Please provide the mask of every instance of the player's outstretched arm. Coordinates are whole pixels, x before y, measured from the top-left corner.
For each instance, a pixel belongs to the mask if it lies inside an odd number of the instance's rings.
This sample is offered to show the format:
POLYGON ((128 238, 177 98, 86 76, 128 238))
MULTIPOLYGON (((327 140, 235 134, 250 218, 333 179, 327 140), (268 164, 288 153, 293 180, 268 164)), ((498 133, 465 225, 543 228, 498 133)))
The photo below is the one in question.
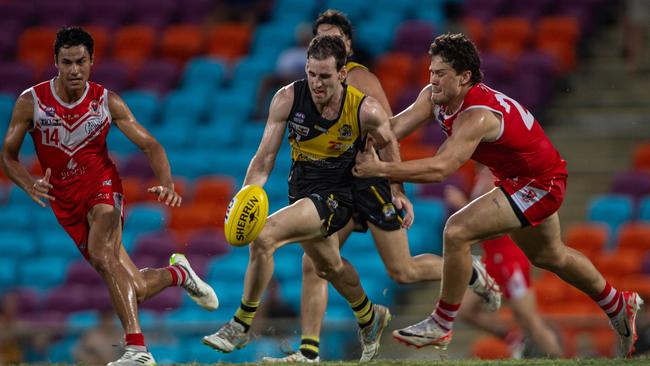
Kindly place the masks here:
POLYGON ((433 106, 431 100, 431 86, 429 85, 423 88, 414 102, 408 107, 406 109, 390 119, 391 128, 399 141, 412 133, 415 130, 429 121, 434 118, 433 111, 433 106))
POLYGON ((14 106, 10 123, 4 139, 2 155, 2 168, 5 173, 16 185, 22 189, 40 206, 45 207, 45 203, 41 199, 54 200, 54 197, 48 193, 52 186, 49 182, 49 178, 51 173, 49 169, 46 172, 44 177, 40 179, 34 179, 25 167, 19 162, 19 152, 27 132, 32 128, 34 109, 34 102, 33 97, 30 91, 25 91, 19 97, 14 106))
POLYGON ((356 176, 365 177, 376 176, 388 178, 392 181, 421 183, 430 182, 440 182, 454 172, 471 157, 479 143, 484 140, 490 140, 498 134, 500 122, 491 112, 481 109, 472 109, 461 113, 454 124, 454 132, 441 146, 435 156, 429 158, 414 160, 398 163, 380 161, 374 155, 372 149, 368 149, 362 154, 358 154, 356 164, 353 171, 356 176))
POLYGON ((163 202, 167 205, 174 207, 179 207, 182 202, 182 197, 175 191, 169 162, 165 150, 160 144, 143 126, 139 124, 126 104, 120 96, 110 90, 108 99, 109 107, 113 122, 125 135, 132 142, 141 149, 146 156, 153 171, 160 183, 160 186, 150 187, 147 191, 158 195, 158 201, 163 202))
POLYGON ((274 166, 275 160, 283 139, 286 126, 286 122, 293 103, 294 88, 292 83, 282 88, 274 95, 269 108, 269 114, 262 138, 257 150, 250 163, 244 181, 244 185, 255 185, 264 186, 274 166))

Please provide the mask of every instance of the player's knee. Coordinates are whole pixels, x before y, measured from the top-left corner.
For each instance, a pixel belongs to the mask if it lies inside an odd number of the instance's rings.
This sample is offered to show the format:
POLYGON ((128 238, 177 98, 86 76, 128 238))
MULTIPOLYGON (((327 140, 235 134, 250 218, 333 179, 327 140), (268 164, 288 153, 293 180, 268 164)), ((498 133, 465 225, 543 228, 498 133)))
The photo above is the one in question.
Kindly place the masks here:
POLYGON ((414 269, 410 266, 406 265, 405 266, 393 267, 388 267, 387 270, 390 277, 393 281, 399 284, 408 284, 416 282, 416 278, 414 269))
POLYGON ((111 253, 107 251, 103 250, 93 250, 89 252, 89 262, 100 274, 105 273, 111 273, 111 268, 117 264, 117 258, 111 253))
POLYGON ((444 244, 446 248, 452 248, 457 247, 467 241, 467 229, 454 214, 453 216, 448 219, 445 225, 443 233, 444 240, 444 244))
POLYGON ((275 241, 271 235, 265 234, 263 231, 250 245, 250 253, 252 257, 257 256, 263 256, 272 255, 275 251, 275 241))
POLYGON ((310 258, 306 255, 308 254, 303 254, 302 259, 302 270, 303 276, 313 275, 314 274, 316 270, 314 265, 310 258))
POLYGON ((340 276, 343 270, 343 265, 328 264, 324 264, 315 268, 317 276, 323 279, 330 281, 340 276))
POLYGON ((529 257, 530 262, 536 267, 551 271, 555 271, 563 267, 563 265, 566 259, 566 255, 565 251, 559 250, 554 250, 550 248, 546 250, 540 251, 529 257))

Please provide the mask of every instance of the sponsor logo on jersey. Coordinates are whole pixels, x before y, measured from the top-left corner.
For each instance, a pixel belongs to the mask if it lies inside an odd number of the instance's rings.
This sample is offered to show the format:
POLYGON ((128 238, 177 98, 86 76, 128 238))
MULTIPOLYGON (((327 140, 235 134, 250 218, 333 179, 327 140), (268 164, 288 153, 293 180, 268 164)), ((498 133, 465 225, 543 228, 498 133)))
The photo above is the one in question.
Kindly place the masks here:
POLYGON ((47 107, 46 106, 45 111, 46 116, 50 117, 54 117, 55 115, 55 111, 54 107, 47 107))
POLYGON ((85 130, 88 135, 92 135, 93 134, 100 129, 103 125, 101 121, 99 119, 95 118, 89 118, 84 125, 85 130))
POLYGON ((338 130, 339 132, 340 138, 346 140, 348 140, 353 137, 352 136, 353 131, 351 126, 347 124, 345 124, 338 130))
POLYGON ((304 113, 300 112, 296 112, 293 117, 293 121, 300 124, 304 123, 306 117, 304 113))
POLYGON ((67 165, 67 169, 72 170, 74 170, 78 165, 78 163, 72 158, 68 161, 67 165))
POLYGON ((295 134, 302 136, 308 136, 309 132, 310 132, 310 128, 305 126, 300 125, 293 122, 290 122, 290 129, 292 129, 295 134))
POLYGON ((112 180, 110 179, 106 180, 105 179, 102 183, 102 186, 112 186, 112 180))
POLYGON ((40 118, 39 121, 40 126, 62 126, 61 120, 58 118, 40 118))

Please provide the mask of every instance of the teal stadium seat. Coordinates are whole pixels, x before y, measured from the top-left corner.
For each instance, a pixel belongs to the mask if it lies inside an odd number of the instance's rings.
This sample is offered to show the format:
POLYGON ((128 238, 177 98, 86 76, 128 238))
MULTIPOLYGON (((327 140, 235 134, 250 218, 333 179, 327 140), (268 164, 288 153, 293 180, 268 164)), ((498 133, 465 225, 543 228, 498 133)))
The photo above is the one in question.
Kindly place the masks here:
POLYGON ((139 123, 147 128, 151 127, 158 124, 158 112, 160 108, 160 102, 156 94, 152 92, 144 91, 132 90, 122 93, 121 96, 136 118, 139 123))
POLYGON ((316 8, 316 0, 279 0, 274 3, 272 19, 275 21, 283 21, 292 23, 301 22, 299 21, 310 23, 313 19, 316 8))
POLYGON ((180 176, 189 179, 194 179, 200 176, 212 174, 216 174, 215 169, 219 167, 218 163, 215 160, 214 152, 205 151, 201 150, 176 149, 168 151, 168 156, 174 176, 180 176))
POLYGON ((210 111, 216 116, 225 118, 245 120, 249 118, 252 112, 254 105, 246 95, 241 95, 237 92, 243 92, 243 90, 231 89, 233 90, 223 89, 219 89, 210 99, 210 111))
POLYGON ((36 245, 32 234, 27 231, 11 230, 2 230, 0 237, 0 251, 3 255, 3 257, 17 260, 20 259, 24 259, 35 254, 36 252, 36 245))
POLYGON ((67 270, 68 263, 65 259, 58 257, 52 258, 38 257, 34 257, 27 261, 23 261, 18 268, 18 284, 21 286, 37 288, 43 290, 62 284, 67 270))
POLYGON ((15 98, 11 95, 7 93, 0 93, 0 130, 4 133, 7 129, 10 120, 13 107, 15 103, 15 98))
POLYGON ((45 230, 39 231, 39 235, 37 237, 37 251, 41 256, 46 257, 54 256, 64 258, 68 260, 79 260, 82 256, 74 242, 63 229, 53 227, 52 230, 45 230))
POLYGON ((366 15, 372 5, 364 0, 327 0, 322 10, 323 11, 331 8, 339 10, 346 14, 348 18, 352 24, 356 24, 360 20, 366 15))
POLYGON ((601 222, 607 225, 610 229, 609 247, 615 243, 615 239, 618 235, 618 228, 623 224, 629 221, 633 218, 633 201, 630 197, 623 195, 602 195, 594 198, 589 202, 587 215, 589 221, 601 222))
POLYGON ((389 25, 383 24, 381 19, 369 19, 360 21, 353 39, 354 45, 353 47, 362 49, 374 57, 376 57, 388 51, 393 42, 395 25, 387 24, 389 25))
POLYGON ((78 335, 66 337, 58 341, 51 345, 48 349, 48 362, 52 363, 61 364, 69 364, 74 363, 73 352, 75 346, 78 341, 78 335))
POLYGON ((281 51, 294 45, 295 43, 295 28, 297 24, 285 22, 279 22, 275 21, 259 25, 255 30, 251 50, 251 56, 258 56, 262 55, 266 56, 265 61, 274 67, 277 56, 281 51), (275 57, 267 58, 274 53, 275 53, 275 57), (271 50, 273 49, 277 50, 274 52, 271 50))
POLYGON ((203 120, 204 114, 208 109, 208 94, 193 90, 186 89, 184 90, 177 90, 168 94, 163 103, 162 114, 162 125, 168 125, 173 124, 181 128, 187 129, 192 126, 196 126, 203 120))
POLYGON ((639 204, 639 217, 638 215, 639 220, 646 221, 650 221, 650 195, 649 195, 642 197, 642 198, 639 204))
POLYGON ((209 117, 213 118, 206 125, 202 126, 198 129, 194 130, 192 138, 192 145, 197 148, 204 150, 214 150, 215 152, 222 151, 227 148, 232 147, 237 143, 237 130, 240 125, 244 123, 240 117, 233 115, 222 115, 218 112, 209 117))
POLYGON ((124 154, 128 154, 133 153, 139 151, 138 147, 132 142, 113 124, 110 129, 109 133, 107 137, 107 144, 108 150, 112 153, 124 154))
POLYGON ((4 258, 0 258, 0 293, 4 293, 4 290, 12 286, 16 283, 16 269, 17 261, 13 258, 2 257, 4 258))
POLYGON ((128 206, 127 209, 125 223, 129 227, 139 233, 149 232, 161 230, 168 223, 168 211, 162 204, 150 203, 141 203, 128 206))
POLYGON ((68 327, 75 330, 80 330, 89 329, 95 327, 99 324, 99 319, 97 311, 93 310, 85 310, 71 313, 68 317, 66 322, 68 327))
POLYGON ((182 89, 189 91, 193 91, 196 93, 211 93, 220 87, 223 83, 226 70, 225 71, 224 61, 218 58, 207 57, 193 58, 187 63, 182 76, 182 89))
POLYGON ((176 120, 168 119, 165 125, 150 128, 149 131, 166 150, 184 150, 190 147, 193 143, 191 139, 193 134, 194 127, 196 124, 194 120, 187 120, 181 117, 176 120))
POLYGON ((0 210, 0 231, 13 229, 18 230, 29 230, 32 225, 32 219, 31 212, 40 208, 34 203, 31 208, 27 205, 12 206, 0 210))

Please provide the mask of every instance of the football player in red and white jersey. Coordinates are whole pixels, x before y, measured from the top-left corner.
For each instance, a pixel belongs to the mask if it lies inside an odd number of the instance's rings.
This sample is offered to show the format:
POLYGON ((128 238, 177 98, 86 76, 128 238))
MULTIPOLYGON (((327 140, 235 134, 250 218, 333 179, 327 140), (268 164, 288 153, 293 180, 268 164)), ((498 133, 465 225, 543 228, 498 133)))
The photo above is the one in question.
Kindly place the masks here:
MULTIPOLYGON (((524 253, 517 246, 507 234, 500 237, 481 242, 483 250, 483 259, 488 274, 493 277, 501 289, 512 311, 514 320, 521 330, 517 329, 512 330, 493 313, 485 310, 480 297, 470 293, 466 293, 459 311, 459 315, 462 319, 487 332, 505 341, 509 347, 513 358, 523 358, 524 344, 524 336, 530 337, 534 345, 543 355, 554 358, 562 357, 562 350, 559 344, 558 338, 541 316, 536 307, 535 295, 530 286, 530 264, 524 253)), ((494 178, 488 169, 482 166, 478 170, 477 178, 469 198, 463 191, 452 185, 445 186, 445 201, 453 209, 459 209, 468 204, 470 198, 475 198, 490 191, 494 186, 494 178)))
POLYGON ((399 182, 440 182, 471 158, 488 167, 496 178, 496 188, 472 201, 448 219, 443 234, 443 276, 441 296, 433 314, 422 322, 392 333, 398 340, 419 347, 430 345, 445 349, 451 340, 453 324, 471 274, 471 244, 508 234, 523 251, 534 265, 549 270, 593 298, 607 314, 620 340, 620 355, 630 356, 636 337, 635 318, 643 301, 636 292, 619 291, 611 286, 587 258, 577 251, 564 245, 560 237, 560 226, 557 212, 563 200, 567 176, 566 165, 531 113, 513 99, 483 84, 478 52, 474 44, 463 34, 446 34, 437 37, 430 47, 430 84, 423 89, 413 104, 393 118, 394 131, 398 139, 432 118, 437 118, 448 137, 433 157, 413 161, 397 162, 380 161, 371 147, 358 155, 354 173, 363 177, 378 176, 399 182))
POLYGON ((163 148, 135 119, 132 113, 121 98, 101 85, 88 81, 93 60, 93 38, 79 27, 65 27, 58 30, 54 46, 54 60, 59 74, 54 78, 32 87, 22 93, 15 104, 10 124, 4 140, 2 162, 6 174, 38 204, 45 207, 43 200, 48 200, 58 221, 74 241, 83 255, 102 277, 109 291, 114 308, 120 319, 125 332, 125 356, 108 365, 155 364, 153 357, 146 349, 137 314, 137 304, 171 286, 183 286, 197 303, 208 309, 216 309, 218 301, 213 289, 198 278, 183 255, 173 254, 170 267, 138 270, 127 254, 121 242, 124 201, 120 177, 108 153, 106 138, 112 123, 145 153, 160 184, 147 190, 158 196, 158 200, 171 207, 179 207, 183 199, 175 190, 169 163, 163 148), (19 161, 20 147, 27 133, 31 135, 41 167, 45 170, 44 178, 34 179, 19 161))

